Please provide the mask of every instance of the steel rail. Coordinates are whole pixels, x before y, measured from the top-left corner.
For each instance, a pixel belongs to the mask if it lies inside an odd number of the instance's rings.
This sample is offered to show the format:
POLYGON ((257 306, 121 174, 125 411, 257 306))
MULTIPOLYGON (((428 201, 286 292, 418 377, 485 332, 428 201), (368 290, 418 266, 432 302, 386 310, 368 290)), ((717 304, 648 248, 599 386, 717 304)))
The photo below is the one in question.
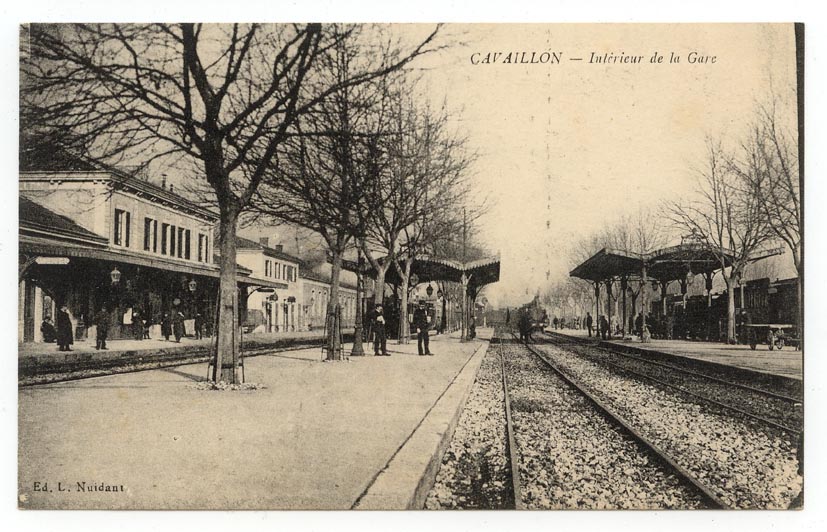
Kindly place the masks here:
POLYGON ((499 345, 499 354, 501 365, 502 382, 504 395, 504 401, 506 421, 508 453, 512 480, 512 495, 514 499, 514 509, 518 510, 525 509, 522 500, 520 478, 519 465, 512 418, 509 387, 502 350, 502 344, 499 345))
POLYGON ((703 378, 723 384, 747 390, 758 394, 767 396, 795 404, 803 404, 803 399, 792 397, 747 385, 712 376, 704 373, 657 361, 647 359, 643 357, 626 353, 606 347, 595 345, 590 345, 588 341, 578 339, 572 340, 559 333, 549 331, 545 331, 546 336, 559 340, 566 340, 571 343, 564 343, 560 342, 555 345, 568 346, 578 346, 587 347, 607 352, 627 358, 670 369, 695 376, 703 378))
POLYGON ((771 426, 779 430, 789 432, 796 435, 800 435, 801 431, 781 424, 771 420, 746 411, 734 406, 727 404, 667 382, 657 378, 614 363, 608 360, 602 360, 601 362, 619 370, 644 379, 647 379, 660 385, 712 404, 722 408, 736 412, 748 418, 771 426))
POLYGON ((531 345, 522 344, 532 353, 536 356, 573 388, 589 400, 611 422, 619 426, 652 453, 658 459, 669 466, 676 474, 680 478, 694 487, 700 494, 703 501, 712 509, 731 509, 732 507, 725 502, 710 488, 689 471, 679 464, 664 450, 648 438, 637 431, 632 424, 591 393, 573 377, 565 373, 546 357, 531 345))

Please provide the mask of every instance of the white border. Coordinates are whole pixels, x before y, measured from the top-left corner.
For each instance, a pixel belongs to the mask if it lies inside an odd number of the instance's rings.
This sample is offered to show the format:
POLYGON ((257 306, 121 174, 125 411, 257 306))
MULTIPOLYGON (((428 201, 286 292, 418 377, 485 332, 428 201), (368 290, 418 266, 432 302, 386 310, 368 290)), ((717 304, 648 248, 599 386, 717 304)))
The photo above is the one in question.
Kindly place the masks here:
POLYGON ((3 436, 0 464, 0 521, 7 530, 132 530, 159 529, 256 530, 260 529, 347 530, 559 530, 577 529, 602 530, 751 530, 824 529, 824 478, 823 379, 827 376, 823 335, 825 283, 821 280, 824 252, 821 228, 825 227, 824 148, 827 144, 823 126, 825 86, 823 60, 827 27, 816 2, 780 1, 722 2, 718 0, 697 0, 693 2, 637 1, 545 1, 511 0, 484 5, 480 2, 447 0, 416 0, 399 9, 386 1, 280 0, 200 0, 196 2, 174 2, 161 0, 121 3, 110 0, 76 0, 72 2, 30 0, 3 4, 2 71, 3 165, 5 179, 0 180, 0 198, 5 198, 0 227, 0 249, 4 308, 1 335, 8 352, 2 359, 3 375, 0 406, 0 426, 3 436), (181 20, 218 21, 251 20, 285 21, 478 22, 806 22, 806 167, 807 289, 808 356, 806 362, 807 388, 806 499, 804 512, 547 512, 543 513, 483 512, 402 513, 284 512, 24 512, 16 509, 17 424, 16 367, 16 285, 10 282, 17 240, 16 198, 17 150, 17 24, 29 21, 116 21, 181 20))

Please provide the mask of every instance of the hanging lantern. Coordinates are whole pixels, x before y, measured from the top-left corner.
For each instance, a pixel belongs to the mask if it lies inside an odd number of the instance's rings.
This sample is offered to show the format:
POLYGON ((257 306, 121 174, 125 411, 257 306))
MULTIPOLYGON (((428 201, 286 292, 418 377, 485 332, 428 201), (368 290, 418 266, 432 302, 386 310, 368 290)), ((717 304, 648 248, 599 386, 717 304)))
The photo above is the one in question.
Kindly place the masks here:
POLYGON ((118 284, 120 281, 122 275, 120 271, 118 269, 116 265, 113 270, 110 273, 110 277, 112 284, 118 284))
POLYGON ((188 284, 188 288, 191 293, 194 293, 196 290, 197 286, 197 282, 193 279, 188 284))
POLYGON ((430 283, 426 289, 426 293, 429 298, 433 295, 434 290, 430 283))
POLYGON ((443 299, 443 292, 440 288, 437 292, 437 297, 441 299, 442 297, 443 299))
POLYGON ((418 275, 414 273, 415 274, 411 274, 410 279, 410 286, 412 287, 416 287, 419 283, 419 279, 418 275))

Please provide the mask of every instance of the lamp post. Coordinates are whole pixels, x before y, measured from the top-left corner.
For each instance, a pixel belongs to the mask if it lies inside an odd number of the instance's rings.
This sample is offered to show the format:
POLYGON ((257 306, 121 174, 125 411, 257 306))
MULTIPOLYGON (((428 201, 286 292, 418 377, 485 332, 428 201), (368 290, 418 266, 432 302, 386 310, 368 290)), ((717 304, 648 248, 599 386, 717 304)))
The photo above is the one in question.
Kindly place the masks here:
POLYGON ((362 309, 363 289, 363 278, 362 274, 363 264, 363 258, 361 254, 361 248, 357 248, 357 277, 356 302, 354 330, 354 340, 351 352, 351 356, 365 356, 362 339, 363 329, 363 313, 362 309))

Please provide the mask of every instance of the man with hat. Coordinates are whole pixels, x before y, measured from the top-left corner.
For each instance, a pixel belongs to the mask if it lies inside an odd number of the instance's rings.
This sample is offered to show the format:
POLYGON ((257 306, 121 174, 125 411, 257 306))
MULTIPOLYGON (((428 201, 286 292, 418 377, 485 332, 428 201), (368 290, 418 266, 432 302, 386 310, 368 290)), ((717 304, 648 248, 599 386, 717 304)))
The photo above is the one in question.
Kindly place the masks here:
POLYGON ((385 319, 383 312, 383 306, 380 304, 376 304, 373 317, 374 339, 374 348, 375 356, 380 356, 380 346, 381 348, 381 356, 390 356, 387 351, 386 344, 385 319))
POLYGON ((430 317, 427 312, 425 301, 420 301, 418 306, 414 313, 413 320, 413 324, 417 331, 418 347, 418 352, 420 356, 433 356, 429 349, 429 333, 430 317), (424 345, 424 354, 423 351, 423 343, 424 345))

